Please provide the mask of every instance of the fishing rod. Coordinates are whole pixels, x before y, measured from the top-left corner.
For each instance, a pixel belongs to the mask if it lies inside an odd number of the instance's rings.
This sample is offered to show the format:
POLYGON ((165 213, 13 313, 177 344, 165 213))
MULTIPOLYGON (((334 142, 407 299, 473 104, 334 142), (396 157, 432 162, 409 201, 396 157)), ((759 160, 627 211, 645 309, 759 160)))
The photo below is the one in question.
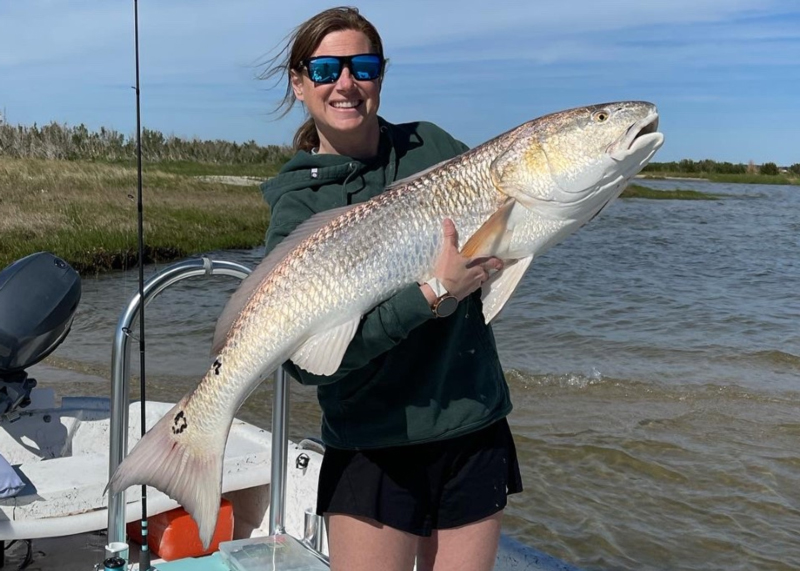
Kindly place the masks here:
MULTIPOLYGON (((137 181, 137 221, 138 263, 139 323, 140 390, 140 422, 141 436, 143 437, 146 431, 145 355, 145 311, 144 288, 144 252, 142 155, 141 132, 139 37, 138 14, 138 0, 134 0, 135 69, 136 125, 137 181)), ((148 571, 151 567, 151 556, 148 543, 147 510, 147 496, 146 485, 141 485, 141 545, 139 569, 143 571, 148 571)))

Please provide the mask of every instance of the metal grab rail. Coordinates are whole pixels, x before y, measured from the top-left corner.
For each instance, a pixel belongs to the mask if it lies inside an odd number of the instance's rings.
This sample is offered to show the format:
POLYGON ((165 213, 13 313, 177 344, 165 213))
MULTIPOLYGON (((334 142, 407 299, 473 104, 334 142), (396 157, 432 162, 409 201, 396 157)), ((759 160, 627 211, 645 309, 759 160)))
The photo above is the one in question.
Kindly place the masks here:
MULTIPOLYGON (((140 297, 138 291, 131 299, 127 307, 120 317, 116 329, 112 352, 110 415, 110 436, 109 479, 123 459, 127 450, 129 407, 130 369, 130 329, 139 311, 140 297)), ((145 306, 166 288, 181 280, 198 276, 225 275, 245 279, 251 272, 250 268, 237 263, 203 257, 179 262, 168 267, 152 277, 144 284, 143 295, 145 306)), ((280 432, 283 446, 275 446, 275 431, 273 437, 272 479, 281 494, 278 498, 273 488, 270 513, 280 512, 270 519, 282 527, 285 491, 284 477, 288 445, 285 441, 287 402, 277 403, 278 396, 285 401, 288 394, 285 390, 286 380, 281 368, 276 375, 275 400, 273 411, 273 432, 277 423, 283 428, 280 432), (276 455, 281 465, 275 467, 276 455), (280 413, 284 418, 278 418, 280 413)), ((116 556, 119 551, 108 546, 125 542, 125 491, 109 496, 108 509, 108 544, 106 548, 106 557, 116 556)))
MULTIPOLYGON (((110 456, 109 477, 123 460, 127 449, 127 431, 129 411, 130 349, 128 332, 138 312, 140 300, 137 291, 118 321, 112 353, 112 374, 110 428, 110 456)), ((288 382, 285 372, 279 367, 275 375, 275 385, 273 397, 270 517, 270 535, 285 533, 285 505, 288 446, 288 382)), ((144 299, 146 305, 163 290, 178 281, 194 276, 227 275, 243 279, 251 273, 250 269, 237 263, 210 259, 205 257, 180 262, 168 267, 148 280, 144 287, 144 299)), ((542 571, 581 571, 573 566, 503 535, 501 537, 495 570, 542 571)), ((105 548, 107 558, 124 554, 127 560, 127 545, 125 541, 125 510, 124 491, 109 497, 108 520, 108 543, 105 548)), ((306 514, 306 536, 308 547, 325 561, 320 549, 323 531, 318 527, 309 531, 310 520, 317 518, 312 511, 306 514)))
POLYGON ((275 373, 273 396, 272 428, 271 465, 270 496, 269 521, 269 535, 285 534, 285 507, 288 453, 288 417, 289 401, 288 378, 282 367, 278 367, 275 373))

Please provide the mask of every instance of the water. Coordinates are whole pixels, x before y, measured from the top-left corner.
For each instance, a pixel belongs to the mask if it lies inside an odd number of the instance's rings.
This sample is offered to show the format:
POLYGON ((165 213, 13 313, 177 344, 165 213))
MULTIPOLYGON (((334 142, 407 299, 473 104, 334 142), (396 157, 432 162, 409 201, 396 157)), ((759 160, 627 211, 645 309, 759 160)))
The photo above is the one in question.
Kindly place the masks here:
MULTIPOLYGON (((688 188, 727 195, 720 201, 621 200, 581 231, 534 262, 514 298, 494 326, 515 405, 510 420, 522 461, 525 492, 512 497, 505 522, 507 533, 586 569, 775 570, 800 569, 800 248, 800 188, 648 180, 656 188, 688 188)), ((237 283, 232 277, 183 281, 148 306, 148 398, 174 401, 193 386, 208 367, 214 319, 237 283)), ((136 274, 129 272, 84 279, 84 295, 71 335, 36 377, 66 393, 107 394, 111 341, 118 314, 136 288, 136 274), (82 382, 65 383, 77 370, 82 382)), ((293 384, 290 435, 294 439, 318 434, 319 413, 313 391, 293 384)), ((270 386, 265 382, 244 405, 242 417, 261 426, 270 426, 270 386)), ((260 250, 214 253, 253 267, 261 258, 260 250)))

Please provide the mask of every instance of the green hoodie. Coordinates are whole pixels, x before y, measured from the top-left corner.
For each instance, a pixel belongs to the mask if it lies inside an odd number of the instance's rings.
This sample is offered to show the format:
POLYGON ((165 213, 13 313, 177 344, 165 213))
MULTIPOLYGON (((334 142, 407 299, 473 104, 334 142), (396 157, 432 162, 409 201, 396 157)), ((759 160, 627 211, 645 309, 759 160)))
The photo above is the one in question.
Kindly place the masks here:
MULTIPOLYGON (((366 449, 442 440, 483 428, 507 415, 511 409, 508 388, 501 369, 491 328, 484 323, 479 292, 462 301, 454 315, 436 320, 417 283, 413 283, 366 314, 346 352, 340 369, 331 376, 314 375, 287 362, 284 366, 288 373, 305 385, 317 385, 322 414, 322 439, 328 446, 345 449, 366 449)), ((381 119, 381 140, 378 156, 365 162, 341 155, 297 153, 276 176, 261 186, 264 197, 271 207, 271 222, 266 237, 266 251, 270 251, 302 222, 319 212, 365 201, 381 193, 386 186, 466 151, 467 147, 431 123, 390 124, 381 119)))

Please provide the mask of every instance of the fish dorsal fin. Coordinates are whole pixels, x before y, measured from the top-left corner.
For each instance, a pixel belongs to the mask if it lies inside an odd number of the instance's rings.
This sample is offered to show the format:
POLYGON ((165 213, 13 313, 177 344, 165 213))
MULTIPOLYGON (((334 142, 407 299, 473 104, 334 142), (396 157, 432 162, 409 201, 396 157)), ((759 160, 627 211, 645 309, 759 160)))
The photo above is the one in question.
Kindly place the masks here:
POLYGON ((532 255, 507 265, 500 271, 491 276, 482 286, 482 293, 483 311, 486 324, 490 323, 500 312, 517 287, 523 275, 533 260, 532 255))
POLYGON ((311 373, 319 375, 331 375, 336 372, 341 364, 344 354, 358 327, 361 315, 347 322, 312 336, 304 343, 298 349, 291 357, 292 362, 299 367, 311 373))
POLYGON ((274 248, 264 259, 258 266, 257 271, 263 266, 268 267, 267 273, 282 260, 295 248, 301 243, 333 220, 345 213, 359 206, 358 203, 324 211, 313 215, 301 223, 274 248))
POLYGON ((468 258, 491 256, 496 255, 506 249, 510 234, 509 221, 516 201, 508 198, 499 209, 492 214, 489 218, 469 239, 461 250, 461 255, 468 258))
POLYGON ((217 321, 211 352, 212 357, 217 355, 226 341, 228 333, 236 318, 242 310, 254 291, 263 280, 274 268, 281 261, 296 247, 307 238, 334 219, 358 205, 349 205, 344 207, 328 210, 314 215, 300 224, 265 257, 248 277, 244 279, 228 301, 217 321))
POLYGON ((534 189, 545 184, 551 184, 550 169, 547 156, 543 148, 528 137, 520 137, 492 162, 489 169, 492 181, 498 191, 515 199, 528 208, 533 208, 535 205, 530 195, 531 191, 525 192, 522 188, 534 189), (545 178, 540 180, 540 172, 545 178))

